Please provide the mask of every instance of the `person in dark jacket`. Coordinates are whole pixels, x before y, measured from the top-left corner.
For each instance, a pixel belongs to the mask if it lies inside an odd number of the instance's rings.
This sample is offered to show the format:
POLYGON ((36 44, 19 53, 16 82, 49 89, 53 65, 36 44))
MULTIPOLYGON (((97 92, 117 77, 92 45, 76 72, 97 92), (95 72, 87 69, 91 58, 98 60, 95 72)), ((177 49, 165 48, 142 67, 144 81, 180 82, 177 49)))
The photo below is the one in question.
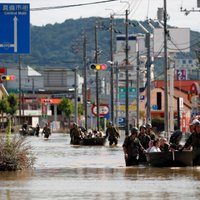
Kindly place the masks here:
POLYGON ((39 136, 40 128, 39 124, 37 124, 35 130, 35 135, 38 136, 39 136))
MULTIPOLYGON (((146 134, 146 127, 145 125, 141 125, 139 129, 140 131, 138 135, 138 140, 139 138, 140 142, 144 149, 148 149, 150 140, 151 140, 150 136, 146 134)), ((139 160, 142 162, 146 162, 147 160, 146 161, 146 156, 144 152, 140 149, 139 152, 139 160)))
POLYGON ((44 138, 48 139, 51 134, 51 131, 48 125, 48 123, 45 123, 45 125, 43 129, 42 134, 44 134, 44 138))
POLYGON ((74 123, 73 124, 73 125, 71 129, 70 130, 70 137, 71 139, 70 144, 77 145, 79 145, 81 140, 81 131, 78 126, 78 124, 74 123))
POLYGON ((182 131, 180 130, 175 130, 170 137, 169 141, 170 145, 170 148, 173 150, 179 150, 180 146, 180 142, 182 138, 182 131))
POLYGON ((168 143, 166 138, 165 137, 161 137, 160 140, 160 148, 161 152, 169 152, 170 147, 169 143, 168 143))
POLYGON ((139 163, 139 152, 140 150, 144 151, 144 149, 140 142, 140 141, 137 136, 139 131, 137 127, 133 127, 131 130, 131 135, 126 137, 124 141, 123 146, 124 155, 126 166, 131 166, 140 164, 139 163))
POLYGON ((29 135, 29 126, 27 121, 25 122, 24 122, 21 128, 23 133, 23 135, 29 135))
POLYGON ((152 127, 151 123, 147 123, 146 126, 146 134, 150 136, 151 140, 155 140, 156 139, 156 135, 152 129, 152 127))
POLYGON ((199 165, 200 163, 200 121, 196 121, 194 125, 195 127, 193 132, 189 137, 184 145, 180 150, 182 151, 184 149, 191 149, 191 147, 194 155, 193 164, 194 165, 199 165))
POLYGON ((118 143, 118 139, 120 136, 120 135, 117 129, 113 126, 112 122, 110 122, 109 121, 108 126, 106 130, 106 138, 108 137, 109 144, 110 146, 114 144, 117 145, 118 143))

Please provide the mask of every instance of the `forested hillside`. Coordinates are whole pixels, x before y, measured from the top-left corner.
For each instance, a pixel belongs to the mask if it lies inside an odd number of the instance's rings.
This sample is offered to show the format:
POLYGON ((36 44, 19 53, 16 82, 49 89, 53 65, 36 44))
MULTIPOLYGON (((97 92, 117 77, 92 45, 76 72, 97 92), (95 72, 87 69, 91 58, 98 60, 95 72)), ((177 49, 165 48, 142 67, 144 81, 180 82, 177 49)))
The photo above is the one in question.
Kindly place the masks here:
MULTIPOLYGON (((66 67, 68 68, 79 65, 81 68, 83 61, 83 32, 87 33, 87 52, 88 62, 93 62, 94 58, 95 40, 95 25, 97 24, 99 28, 97 32, 98 37, 99 57, 99 62, 105 62, 110 60, 109 45, 110 41, 109 25, 110 23, 109 18, 98 18, 92 17, 90 18, 81 18, 76 20, 70 19, 61 24, 48 25, 40 27, 35 26, 31 26, 31 53, 28 55, 22 55, 21 61, 23 65, 24 64, 37 67, 46 67, 44 66, 53 67, 66 67)), ((114 39, 116 34, 125 33, 124 19, 115 19, 114 22, 114 39)), ((18 63, 18 55, 0 55, 0 64, 4 66, 6 62, 7 63, 18 63)), ((136 21, 130 21, 129 32, 134 33, 140 32, 139 28, 136 21)), ((197 40, 193 38, 199 38, 199 32, 192 32, 191 44, 193 49, 196 49, 198 44, 197 40)))

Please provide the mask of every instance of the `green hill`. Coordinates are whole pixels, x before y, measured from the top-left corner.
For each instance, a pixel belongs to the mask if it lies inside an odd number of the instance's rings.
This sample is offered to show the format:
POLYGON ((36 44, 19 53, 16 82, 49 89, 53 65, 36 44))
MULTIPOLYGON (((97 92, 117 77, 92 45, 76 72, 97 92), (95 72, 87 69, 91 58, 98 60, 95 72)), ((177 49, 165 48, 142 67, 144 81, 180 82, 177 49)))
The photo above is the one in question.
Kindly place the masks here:
MULTIPOLYGON (((99 62, 105 62, 110 60, 109 45, 110 40, 109 31, 109 18, 98 18, 92 17, 90 18, 81 18, 76 20, 72 19, 67 19, 64 23, 51 25, 49 24, 45 26, 39 27, 35 26, 31 26, 31 53, 27 55, 22 55, 21 60, 22 64, 38 67, 63 67, 70 68, 79 65, 81 68, 83 61, 83 32, 87 33, 87 56, 89 62, 93 62, 94 58, 95 40, 95 25, 98 24, 98 45, 100 54, 99 57, 99 62)), ((8 63, 12 63, 17 65, 18 61, 18 55, 0 55, 0 65, 4 66, 8 63)), ((114 27, 115 33, 113 34, 125 33, 124 19, 114 19, 114 27)), ((191 37, 191 44, 193 49, 196 49, 199 41, 200 35, 198 32, 192 32, 191 37)), ((129 32, 134 33, 142 32, 141 28, 137 25, 137 21, 130 21, 129 32)), ((148 22, 141 22, 151 33, 152 31, 148 26, 148 22)), ((159 26, 155 22, 154 27, 159 26)))

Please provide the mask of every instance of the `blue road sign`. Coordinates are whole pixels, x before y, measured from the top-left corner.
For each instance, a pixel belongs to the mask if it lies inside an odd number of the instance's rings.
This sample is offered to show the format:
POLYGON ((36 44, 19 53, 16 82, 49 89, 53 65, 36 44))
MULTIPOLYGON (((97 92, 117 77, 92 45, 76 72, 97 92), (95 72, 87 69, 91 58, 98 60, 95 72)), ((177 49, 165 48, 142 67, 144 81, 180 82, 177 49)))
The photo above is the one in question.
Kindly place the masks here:
POLYGON ((154 110, 158 110, 158 105, 152 105, 152 109, 154 110))
POLYGON ((1 3, 0 6, 0 54, 26 54, 30 53, 30 4, 19 4, 1 3))
POLYGON ((118 119, 118 123, 120 126, 124 126, 126 122, 126 119, 123 117, 119 117, 118 119))

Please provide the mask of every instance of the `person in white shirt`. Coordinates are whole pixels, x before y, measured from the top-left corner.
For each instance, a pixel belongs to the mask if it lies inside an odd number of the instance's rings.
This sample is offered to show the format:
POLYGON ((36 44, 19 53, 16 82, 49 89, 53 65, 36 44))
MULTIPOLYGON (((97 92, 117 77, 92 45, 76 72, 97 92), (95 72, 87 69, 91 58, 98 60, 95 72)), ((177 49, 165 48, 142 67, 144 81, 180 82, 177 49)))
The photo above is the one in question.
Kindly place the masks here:
POLYGON ((151 153, 152 152, 161 152, 160 147, 160 140, 159 139, 155 139, 153 142, 153 146, 151 148, 149 152, 151 153))

